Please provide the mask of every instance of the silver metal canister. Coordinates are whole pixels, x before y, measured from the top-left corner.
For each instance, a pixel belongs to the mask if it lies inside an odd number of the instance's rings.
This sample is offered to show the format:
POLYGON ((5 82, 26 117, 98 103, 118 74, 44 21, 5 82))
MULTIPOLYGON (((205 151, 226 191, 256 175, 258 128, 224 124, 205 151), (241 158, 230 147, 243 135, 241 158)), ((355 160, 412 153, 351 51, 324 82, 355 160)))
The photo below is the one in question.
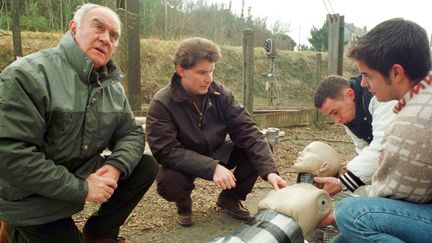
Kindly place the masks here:
POLYGON ((270 209, 266 209, 256 213, 252 219, 242 224, 239 229, 238 229, 229 235, 220 237, 210 241, 204 241, 208 243, 242 243, 246 242, 251 243, 290 243, 288 242, 297 243, 304 243, 304 238, 300 226, 291 218, 270 209))
POLYGON ((277 144, 279 139, 279 135, 280 129, 274 127, 270 127, 265 129, 264 128, 265 134, 266 136, 269 141, 273 144, 277 144))

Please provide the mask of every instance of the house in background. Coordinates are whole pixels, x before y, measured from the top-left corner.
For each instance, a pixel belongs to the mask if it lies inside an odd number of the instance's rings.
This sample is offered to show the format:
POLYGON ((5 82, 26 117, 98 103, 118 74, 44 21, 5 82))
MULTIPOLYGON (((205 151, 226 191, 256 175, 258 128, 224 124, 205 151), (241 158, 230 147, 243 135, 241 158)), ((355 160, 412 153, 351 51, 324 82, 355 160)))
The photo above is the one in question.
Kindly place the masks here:
POLYGON ((367 33, 367 31, 366 27, 362 28, 356 27, 354 24, 350 23, 345 23, 344 26, 344 45, 346 45, 357 39, 367 33))

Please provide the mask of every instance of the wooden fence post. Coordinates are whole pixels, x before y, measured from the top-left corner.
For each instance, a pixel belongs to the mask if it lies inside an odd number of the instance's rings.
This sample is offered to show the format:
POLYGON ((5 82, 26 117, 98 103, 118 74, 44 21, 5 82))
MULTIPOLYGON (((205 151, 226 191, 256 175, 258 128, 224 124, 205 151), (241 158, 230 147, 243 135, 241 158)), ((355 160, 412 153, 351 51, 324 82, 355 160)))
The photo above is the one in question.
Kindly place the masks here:
POLYGON ((140 73, 141 69, 140 60, 140 37, 139 4, 139 0, 119 0, 118 7, 125 9, 124 10, 123 27, 124 34, 128 37, 125 39, 123 38, 125 48, 122 49, 126 52, 127 57, 125 58, 127 61, 126 67, 127 79, 127 90, 128 98, 132 111, 141 111, 141 77, 140 73))
MULTIPOLYGON (((322 53, 317 53, 316 56, 316 87, 314 88, 318 87, 318 85, 322 78, 322 53)), ((319 111, 320 110, 316 109, 316 117, 315 122, 318 122, 320 116, 319 111)))
POLYGON ((245 29, 243 32, 243 57, 244 61, 243 70, 244 75, 243 86, 243 103, 250 114, 253 115, 253 97, 254 91, 253 93, 254 74, 253 76, 254 70, 254 32, 250 29, 245 29))
POLYGON ((13 0, 15 1, 11 1, 11 16, 12 22, 11 20, 12 30, 13 43, 14 55, 15 59, 17 59, 17 57, 21 57, 23 55, 22 50, 21 39, 20 18, 19 12, 21 3, 21 0, 13 0))

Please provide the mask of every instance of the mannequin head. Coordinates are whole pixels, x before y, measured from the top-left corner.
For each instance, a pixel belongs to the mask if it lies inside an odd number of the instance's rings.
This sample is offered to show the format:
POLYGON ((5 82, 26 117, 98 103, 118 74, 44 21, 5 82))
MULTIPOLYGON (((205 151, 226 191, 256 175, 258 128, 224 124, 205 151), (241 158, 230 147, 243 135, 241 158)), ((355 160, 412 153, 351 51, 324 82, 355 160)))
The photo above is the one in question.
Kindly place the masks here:
POLYGON ((327 144, 319 141, 314 141, 305 147, 299 154, 298 158, 294 162, 293 169, 298 173, 310 173, 320 177, 335 176, 338 172, 341 166, 341 157, 336 150, 327 144))

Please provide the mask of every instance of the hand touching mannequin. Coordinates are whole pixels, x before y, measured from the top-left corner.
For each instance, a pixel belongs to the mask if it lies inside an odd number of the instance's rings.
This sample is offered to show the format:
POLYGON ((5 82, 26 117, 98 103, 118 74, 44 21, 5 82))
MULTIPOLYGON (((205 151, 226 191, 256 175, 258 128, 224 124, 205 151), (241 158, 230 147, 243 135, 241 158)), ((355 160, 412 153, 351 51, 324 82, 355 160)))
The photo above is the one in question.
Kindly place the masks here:
MULTIPOLYGON (((270 192, 265 199, 261 200, 258 205, 258 210, 271 209, 294 219, 300 226, 305 237, 314 231, 322 219, 331 212, 331 202, 330 195, 324 190, 318 188, 311 184, 305 183, 298 183, 279 190, 270 192)), ((313 142, 308 145, 299 153, 299 157, 294 161, 293 169, 299 173, 309 173, 315 176, 335 176, 338 172, 341 166, 341 156, 330 146, 322 142, 313 142)))

